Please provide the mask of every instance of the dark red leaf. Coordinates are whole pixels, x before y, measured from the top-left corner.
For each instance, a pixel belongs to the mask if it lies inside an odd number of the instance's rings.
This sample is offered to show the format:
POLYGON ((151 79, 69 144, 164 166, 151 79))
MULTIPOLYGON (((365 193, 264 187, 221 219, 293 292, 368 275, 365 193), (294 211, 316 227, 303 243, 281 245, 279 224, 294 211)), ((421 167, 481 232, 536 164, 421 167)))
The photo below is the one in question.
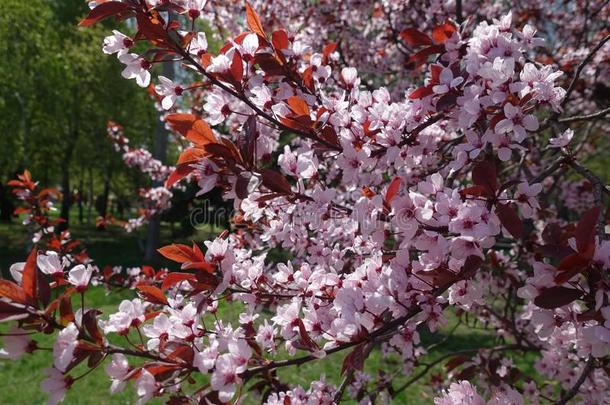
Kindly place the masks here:
POLYGON ((262 179, 263 185, 272 191, 283 194, 292 194, 291 186, 287 179, 282 175, 274 170, 268 169, 263 169, 262 174, 262 179))
POLYGON ((165 185, 166 188, 171 188, 175 184, 187 176, 195 170, 192 166, 195 162, 186 162, 188 163, 183 163, 176 165, 175 169, 166 180, 165 185))
POLYGON ((477 163, 473 169, 472 174, 472 178, 474 183, 481 186, 486 187, 490 195, 495 195, 498 186, 497 181, 496 167, 493 163, 487 160, 484 160, 477 163))
POLYGON ((108 1, 110 2, 105 2, 99 5, 90 11, 87 17, 80 22, 78 26, 87 27, 93 25, 98 22, 106 18, 130 11, 131 7, 127 4, 119 1, 108 1))
POLYGON ((198 146, 202 146, 211 143, 216 143, 217 140, 210 127, 205 121, 192 114, 169 114, 165 119, 173 130, 179 133, 198 146))
POLYGON ((496 212, 502 224, 515 239, 521 238, 523 231, 523 225, 522 221, 518 215, 516 210, 513 204, 499 204, 499 202, 496 206, 496 212))
POLYGON ((365 344, 359 344, 346 356, 343 362, 341 373, 343 376, 347 371, 352 370, 362 370, 364 365, 365 357, 364 348, 365 344))
POLYGON ((597 222, 599 218, 602 207, 598 206, 589 210, 583 214, 575 229, 574 234, 576 240, 577 248, 580 253, 585 253, 594 242, 597 226, 597 222))
POLYGON ((582 291, 576 289, 559 286, 554 286, 549 288, 544 289, 541 294, 534 299, 534 304, 541 308, 548 309, 554 309, 569 304, 583 295, 582 291))
POLYGON ((186 245, 180 244, 171 244, 158 249, 157 251, 163 256, 171 260, 179 263, 196 262, 202 259, 196 255, 192 248, 186 245))

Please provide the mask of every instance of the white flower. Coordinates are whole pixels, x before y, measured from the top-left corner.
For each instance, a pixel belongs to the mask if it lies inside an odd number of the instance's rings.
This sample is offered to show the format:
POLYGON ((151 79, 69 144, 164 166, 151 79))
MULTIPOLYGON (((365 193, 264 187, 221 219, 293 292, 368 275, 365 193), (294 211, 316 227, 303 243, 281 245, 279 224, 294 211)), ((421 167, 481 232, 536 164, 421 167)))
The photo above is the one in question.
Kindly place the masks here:
POLYGON ((208 72, 213 73, 225 73, 229 71, 231 67, 231 60, 226 54, 221 54, 211 59, 211 64, 207 67, 208 72))
POLYGON ((117 53, 118 58, 119 57, 127 53, 129 49, 133 46, 133 40, 129 37, 116 30, 113 30, 113 35, 105 37, 104 41, 103 52, 107 54, 112 54, 117 53))
POLYGON ((59 256, 55 251, 49 251, 44 254, 40 254, 37 258, 37 264, 40 270, 44 273, 51 276, 63 276, 63 266, 61 260, 59 256))
POLYGON ((207 51, 208 45, 206 34, 203 32, 198 32, 197 34, 191 41, 188 49, 190 54, 200 56, 207 51))
POLYGON ((161 104, 164 109, 167 110, 171 109, 175 103, 178 96, 181 96, 184 90, 181 86, 175 83, 167 77, 163 76, 159 76, 159 84, 155 86, 155 92, 163 97, 161 104))
POLYGON ((147 87, 150 83, 151 75, 149 69, 151 68, 151 64, 146 59, 142 58, 135 54, 131 53, 127 53, 119 56, 119 60, 126 65, 125 69, 122 72, 122 76, 127 79, 136 79, 136 83, 141 87, 147 87))
POLYGON ((89 265, 86 266, 81 264, 76 266, 71 270, 68 275, 68 282, 75 286, 80 293, 86 290, 90 280, 93 272, 93 268, 89 265))
POLYGON ((559 137, 549 139, 549 147, 552 148, 562 148, 568 145, 571 141, 574 135, 574 133, 572 129, 568 129, 558 136, 559 137))

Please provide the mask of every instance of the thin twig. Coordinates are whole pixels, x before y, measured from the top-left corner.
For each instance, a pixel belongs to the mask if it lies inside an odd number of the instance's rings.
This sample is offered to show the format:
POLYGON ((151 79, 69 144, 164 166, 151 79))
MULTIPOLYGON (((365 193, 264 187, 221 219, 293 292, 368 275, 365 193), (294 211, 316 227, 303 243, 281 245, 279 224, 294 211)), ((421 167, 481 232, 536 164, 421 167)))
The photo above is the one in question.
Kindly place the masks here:
POLYGON ((602 48, 606 42, 610 40, 610 35, 607 35, 599 42, 597 46, 595 46, 587 56, 578 66, 566 93, 565 96, 560 105, 563 107, 567 102, 576 85, 576 83, 581 73, 584 68, 591 60, 598 50, 602 48))
POLYGON ((593 113, 586 115, 575 116, 563 118, 558 120, 558 122, 563 123, 568 123, 578 121, 588 120, 603 117, 608 114, 610 114, 610 107, 603 110, 593 113))
POLYGON ((593 356, 590 356, 585 366, 581 375, 569 391, 566 392, 559 400, 554 403, 554 405, 565 405, 571 399, 577 395, 580 388, 588 376, 594 368, 594 360, 593 356))

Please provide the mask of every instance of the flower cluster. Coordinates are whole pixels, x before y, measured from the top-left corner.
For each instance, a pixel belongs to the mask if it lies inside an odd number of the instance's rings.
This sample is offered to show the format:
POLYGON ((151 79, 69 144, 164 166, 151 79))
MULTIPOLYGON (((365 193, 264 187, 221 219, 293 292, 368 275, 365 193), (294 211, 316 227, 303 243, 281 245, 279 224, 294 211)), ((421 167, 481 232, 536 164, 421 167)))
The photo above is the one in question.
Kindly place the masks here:
MULTIPOLYGON (((163 120, 186 140, 175 167, 167 168, 142 151, 130 149, 118 126, 110 126, 110 135, 129 163, 166 184, 143 192, 153 215, 166 207, 173 187, 183 181, 195 181, 201 196, 218 187, 235 208, 231 229, 200 245, 171 244, 158 252, 181 267, 173 270, 106 268, 94 282, 135 289, 139 297, 122 301, 115 313, 104 314, 83 304, 94 269, 60 249, 32 254, 24 264, 16 264, 2 291, 4 312, 23 329, 59 330, 54 349, 54 363, 43 386, 55 404, 78 379, 69 374, 84 359, 92 369, 105 362, 113 393, 132 381, 141 402, 163 395, 174 403, 236 403, 245 395, 259 395, 264 403, 333 404, 350 395, 363 404, 392 400, 435 365, 444 362, 448 374, 431 381, 441 388, 436 404, 517 404, 551 398, 562 404, 576 396, 585 403, 601 403, 610 385, 606 372, 610 347, 610 243, 605 236, 604 182, 578 161, 581 148, 571 146, 581 135, 562 127, 583 117, 562 117, 581 71, 610 37, 581 58, 585 62, 565 89, 562 70, 542 57, 537 31, 514 13, 497 14, 475 25, 447 20, 447 4, 438 5, 429 21, 397 28, 393 17, 403 2, 381 1, 364 27, 374 32, 384 26, 395 46, 387 54, 378 49, 389 37, 326 42, 336 23, 352 22, 367 6, 358 1, 316 4, 311 20, 287 20, 287 28, 275 28, 271 16, 288 18, 303 11, 279 1, 260 8, 266 21, 246 2, 246 28, 239 26, 234 2, 124 0, 90 3, 93 9, 81 25, 91 25, 106 17, 135 18, 136 33, 130 37, 117 31, 105 39, 103 49, 126 65, 123 76, 147 87, 153 64, 181 62, 185 86, 160 75, 155 90, 164 109, 171 109, 187 90, 193 104, 188 112, 167 114, 163 120), (422 336, 482 325, 495 332, 490 345, 449 353, 430 363, 426 357, 436 346, 422 336), (306 387, 287 385, 278 369, 318 361, 342 352, 341 383, 333 384, 323 377, 306 387), (548 200, 558 179, 573 170, 591 185, 591 198, 568 193, 563 205, 582 214, 577 222, 548 200), (209 52, 207 35, 197 30, 199 19, 236 30, 215 55, 209 52), (373 350, 400 360, 370 374, 364 371, 367 359, 373 350), (527 352, 539 352, 533 376, 518 369, 515 356, 527 352), (407 65, 413 79, 396 84, 386 69, 404 70, 407 65), (355 54, 379 65, 379 70, 351 67, 355 54), (239 309, 233 318, 220 316, 229 304, 239 309), (72 311, 71 296, 82 297, 81 309, 72 311), (142 55, 134 53, 136 42, 151 45, 142 55), (329 14, 328 27, 312 32, 329 14), (127 346, 112 344, 114 337, 125 339, 127 346), (306 28, 294 35, 298 23, 306 23, 306 28), (47 290, 57 290, 51 303, 47 290), (201 374, 206 382, 191 377, 201 374)), ((37 347, 17 331, 5 350, 13 357, 37 347)), ((35 187, 28 176, 13 184, 31 205, 35 187)), ((604 126, 593 119, 588 130, 604 126)), ((583 118, 603 117, 603 111, 583 118)))

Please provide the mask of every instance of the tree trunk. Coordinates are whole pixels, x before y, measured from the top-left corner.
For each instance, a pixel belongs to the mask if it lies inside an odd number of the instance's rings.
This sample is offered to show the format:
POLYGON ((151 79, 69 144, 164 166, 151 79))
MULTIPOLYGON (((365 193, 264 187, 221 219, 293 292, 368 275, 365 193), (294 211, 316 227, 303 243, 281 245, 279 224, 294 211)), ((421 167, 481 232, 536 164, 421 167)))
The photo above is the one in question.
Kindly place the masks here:
MULTIPOLYGON (((160 215, 151 217, 148 226, 144 260, 147 262, 153 262, 159 259, 156 249, 158 248, 160 237, 161 224, 160 215)), ((155 141, 153 153, 154 158, 158 159, 164 164, 166 160, 168 141, 168 134, 165 128, 165 123, 158 120, 155 132, 155 141)), ((163 75, 167 77, 172 81, 174 77, 174 67, 172 63, 168 63, 166 62, 163 67, 163 75)), ((153 182, 153 187, 158 187, 164 184, 161 182, 153 182)))
POLYGON ((81 225, 84 224, 84 210, 83 201, 84 193, 83 195, 84 181, 84 167, 82 167, 80 172, 80 176, 78 190, 77 200, 78 204, 79 222, 81 225))
POLYGON ((66 230, 69 226, 70 206, 71 208, 72 199, 70 187, 70 182, 69 159, 64 161, 65 162, 62 166, 62 176, 61 187, 63 196, 61 206, 60 217, 66 221, 59 225, 60 230, 66 230))
POLYGON ((93 178, 92 169, 93 168, 89 167, 88 172, 88 194, 87 199, 88 197, 87 218, 87 224, 91 224, 91 218, 92 210, 94 203, 94 197, 93 178))

